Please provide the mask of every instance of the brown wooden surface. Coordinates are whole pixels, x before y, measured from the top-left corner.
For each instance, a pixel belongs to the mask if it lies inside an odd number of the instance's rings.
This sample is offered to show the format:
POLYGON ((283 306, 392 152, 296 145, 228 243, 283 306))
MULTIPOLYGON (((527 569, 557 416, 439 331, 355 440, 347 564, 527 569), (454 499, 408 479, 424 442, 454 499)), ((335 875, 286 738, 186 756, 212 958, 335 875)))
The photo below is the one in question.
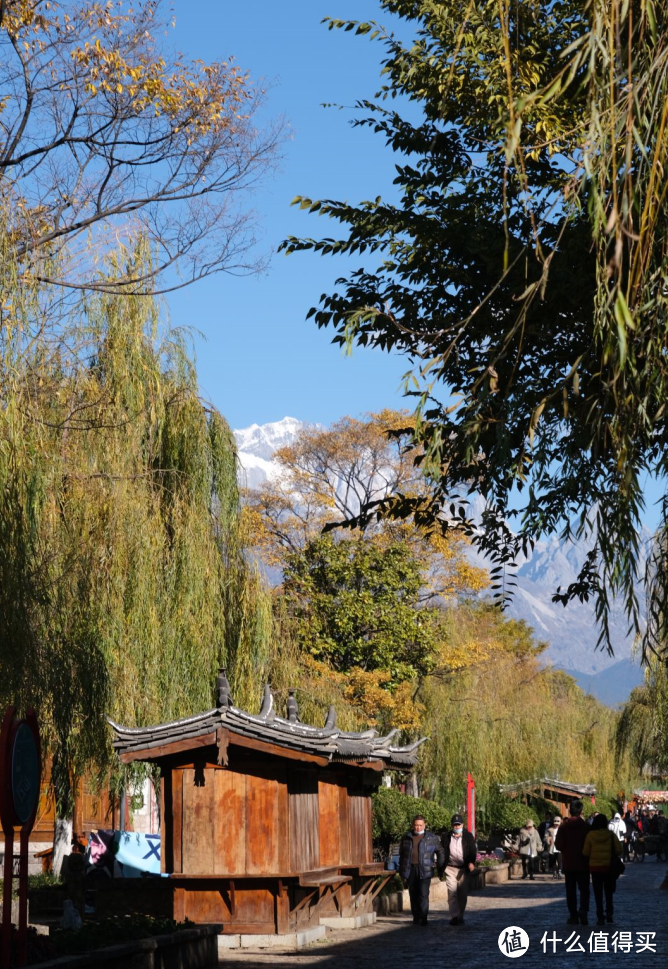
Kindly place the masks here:
POLYGON ((286 819, 279 816, 279 798, 278 794, 279 778, 285 782, 285 772, 283 768, 264 767, 246 775, 246 870, 249 874, 276 871, 279 867, 279 839, 286 836, 286 819))
POLYGON ((176 769, 171 772, 172 786, 172 850, 173 872, 182 872, 182 835, 183 813, 183 770, 176 769))
POLYGON ((267 754, 275 757, 323 766, 329 765, 329 760, 325 757, 288 749, 279 745, 231 733, 229 740, 230 746, 243 747, 267 754))
POLYGON ((174 815, 172 797, 172 770, 162 771, 161 782, 161 813, 160 818, 161 840, 161 871, 169 873, 174 872, 173 841, 173 833, 174 815))
POLYGON ((275 917, 276 931, 280 934, 286 934, 290 929, 290 906, 289 889, 287 883, 279 879, 276 886, 275 897, 275 917))
POLYGON ((333 886, 349 882, 352 880, 352 876, 338 874, 334 875, 328 875, 317 878, 312 878, 308 879, 303 877, 300 878, 300 885, 303 887, 318 886, 333 886))
POLYGON ((370 814, 371 804, 370 799, 367 795, 355 792, 349 795, 348 806, 350 823, 349 827, 351 842, 351 864, 358 865, 372 861, 371 826, 371 818, 370 814))
POLYGON ((216 731, 204 735, 192 738, 186 738, 153 748, 127 752, 120 755, 121 763, 130 763, 134 761, 153 761, 185 751, 191 751, 201 747, 216 745, 216 731))
POLYGON ((316 771, 292 770, 289 773, 288 787, 289 797, 289 841, 290 855, 289 866, 292 871, 306 870, 317 867, 319 863, 319 826, 318 779, 316 771))
POLYGON ((331 778, 321 771, 318 783, 319 809, 319 831, 320 853, 319 861, 320 867, 331 865, 336 865, 340 863, 340 831, 339 808, 339 789, 336 776, 331 778))
POLYGON ((213 772, 214 780, 214 797, 215 805, 213 829, 213 871, 219 872, 246 873, 246 856, 245 836, 246 826, 246 775, 229 770, 213 772))
POLYGON ((185 873, 198 873, 214 871, 213 840, 213 814, 215 806, 215 798, 213 771, 186 769, 181 772, 183 785, 182 798, 183 809, 182 822, 182 861, 181 870, 185 873))
POLYGON ((339 795, 339 825, 340 847, 340 865, 350 864, 352 860, 351 849, 351 839, 348 790, 343 777, 338 789, 339 795))

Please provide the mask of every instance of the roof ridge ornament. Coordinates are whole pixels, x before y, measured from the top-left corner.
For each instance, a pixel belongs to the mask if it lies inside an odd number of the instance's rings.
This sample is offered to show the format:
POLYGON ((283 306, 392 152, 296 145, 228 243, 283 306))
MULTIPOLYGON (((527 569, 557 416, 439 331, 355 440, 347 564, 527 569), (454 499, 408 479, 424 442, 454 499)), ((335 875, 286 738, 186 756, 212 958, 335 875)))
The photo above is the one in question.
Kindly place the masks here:
POLYGON ((295 693, 295 689, 289 689, 288 694, 287 706, 288 720, 292 723, 299 723, 299 712, 297 700, 294 695, 295 693))
POLYGON ((275 718, 274 700, 271 688, 270 683, 267 683, 264 688, 262 702, 259 716, 264 719, 271 720, 275 718))
POLYGON ((336 725, 337 717, 336 708, 331 704, 327 713, 326 720, 324 725, 324 729, 334 729, 336 725))
POLYGON ((217 699, 216 704, 218 709, 223 709, 233 707, 230 685, 226 675, 226 667, 220 667, 216 681, 217 695, 217 699))

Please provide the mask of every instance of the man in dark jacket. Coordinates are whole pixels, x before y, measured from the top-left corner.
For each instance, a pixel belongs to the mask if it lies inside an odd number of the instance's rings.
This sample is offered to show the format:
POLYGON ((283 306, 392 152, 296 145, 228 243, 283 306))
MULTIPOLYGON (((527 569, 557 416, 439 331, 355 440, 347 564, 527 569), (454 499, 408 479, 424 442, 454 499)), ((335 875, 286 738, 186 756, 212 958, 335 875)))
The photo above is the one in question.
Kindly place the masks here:
POLYGON ((415 816, 412 829, 403 836, 400 846, 399 872, 408 887, 414 924, 427 925, 429 906, 429 891, 434 871, 434 855, 440 875, 445 863, 445 856, 439 837, 426 829, 425 819, 421 816, 415 816))
POLYGON ((582 851, 585 839, 590 829, 589 825, 582 819, 583 803, 580 799, 570 803, 570 818, 561 824, 555 838, 555 849, 561 853, 569 917, 566 923, 572 925, 588 925, 587 915, 589 906, 589 882, 590 878, 588 862, 582 851), (580 892, 580 904, 578 909, 577 893, 580 892))
POLYGON ((470 831, 463 829, 463 818, 458 814, 454 814, 451 820, 451 831, 443 834, 442 841, 445 858, 445 874, 451 925, 464 925, 464 912, 466 908, 470 881, 470 873, 474 870, 477 854, 477 848, 475 840, 470 831))

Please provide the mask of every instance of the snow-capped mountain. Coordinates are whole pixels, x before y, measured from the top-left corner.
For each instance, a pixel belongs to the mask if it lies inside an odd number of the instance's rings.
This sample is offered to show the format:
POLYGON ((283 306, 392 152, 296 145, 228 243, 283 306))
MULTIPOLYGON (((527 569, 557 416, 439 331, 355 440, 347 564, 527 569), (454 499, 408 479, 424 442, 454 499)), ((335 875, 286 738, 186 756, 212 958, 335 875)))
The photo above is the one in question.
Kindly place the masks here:
POLYGON ((254 424, 247 428, 233 431, 238 450, 238 457, 242 471, 242 487, 257 488, 264 482, 280 473, 279 465, 272 459, 276 450, 293 442, 300 430, 309 425, 291 417, 286 417, 281 420, 262 425, 254 424))
MULTIPOLYGON (((552 603, 552 596, 558 586, 565 588, 576 579, 588 550, 584 545, 563 542, 555 535, 543 541, 537 542, 533 554, 518 568, 514 598, 508 609, 508 616, 526 621, 534 630, 536 638, 549 644, 545 657, 549 662, 573 675, 582 687, 606 702, 613 704, 623 702, 632 688, 643 681, 639 666, 632 659, 632 639, 628 634, 628 624, 621 607, 613 607, 611 626, 614 657, 596 648, 598 633, 592 603, 571 602, 566 609, 559 603, 552 603)), ((279 421, 234 431, 242 473, 242 484, 253 489, 269 478, 280 473, 280 466, 271 458, 277 449, 293 442, 300 430, 309 425, 294 418, 286 417, 279 421)), ((470 512, 475 518, 475 508, 470 512)))

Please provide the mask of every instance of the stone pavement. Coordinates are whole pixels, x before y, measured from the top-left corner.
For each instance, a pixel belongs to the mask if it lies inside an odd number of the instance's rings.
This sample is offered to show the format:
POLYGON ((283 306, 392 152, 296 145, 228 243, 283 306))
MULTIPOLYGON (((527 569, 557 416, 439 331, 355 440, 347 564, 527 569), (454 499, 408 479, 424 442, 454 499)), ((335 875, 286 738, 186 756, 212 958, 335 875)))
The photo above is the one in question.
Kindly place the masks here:
MULTIPOLYGON (((667 871, 666 864, 648 858, 644 863, 629 864, 619 882, 615 898, 615 925, 608 926, 573 927, 566 925, 567 913, 563 883, 548 876, 538 876, 534 882, 513 880, 503 885, 489 887, 470 896, 465 926, 450 927, 446 902, 432 903, 430 923, 426 928, 414 927, 408 913, 379 918, 375 926, 357 931, 336 931, 320 942, 296 951, 259 950, 255 951, 231 950, 218 965, 241 969, 378 969, 430 969, 443 966, 454 969, 494 969, 513 964, 536 969, 566 966, 611 969, 615 967, 668 967, 668 890, 658 891, 667 871), (520 957, 521 963, 509 960, 499 949, 498 938, 505 928, 513 925, 526 929, 530 939, 529 950, 520 957), (657 933, 651 941, 657 951, 639 951, 639 933, 657 933), (574 931, 585 951, 566 952, 566 941, 574 931), (614 940, 627 941, 620 933, 631 933, 631 951, 613 950, 614 940), (545 932, 559 940, 554 954, 550 943, 545 954, 540 940, 545 932), (589 951, 590 945, 599 949, 607 947, 608 951, 589 951), (598 934, 590 944, 591 933, 598 934)), ((596 922, 592 894, 590 906, 590 921, 596 922)))

